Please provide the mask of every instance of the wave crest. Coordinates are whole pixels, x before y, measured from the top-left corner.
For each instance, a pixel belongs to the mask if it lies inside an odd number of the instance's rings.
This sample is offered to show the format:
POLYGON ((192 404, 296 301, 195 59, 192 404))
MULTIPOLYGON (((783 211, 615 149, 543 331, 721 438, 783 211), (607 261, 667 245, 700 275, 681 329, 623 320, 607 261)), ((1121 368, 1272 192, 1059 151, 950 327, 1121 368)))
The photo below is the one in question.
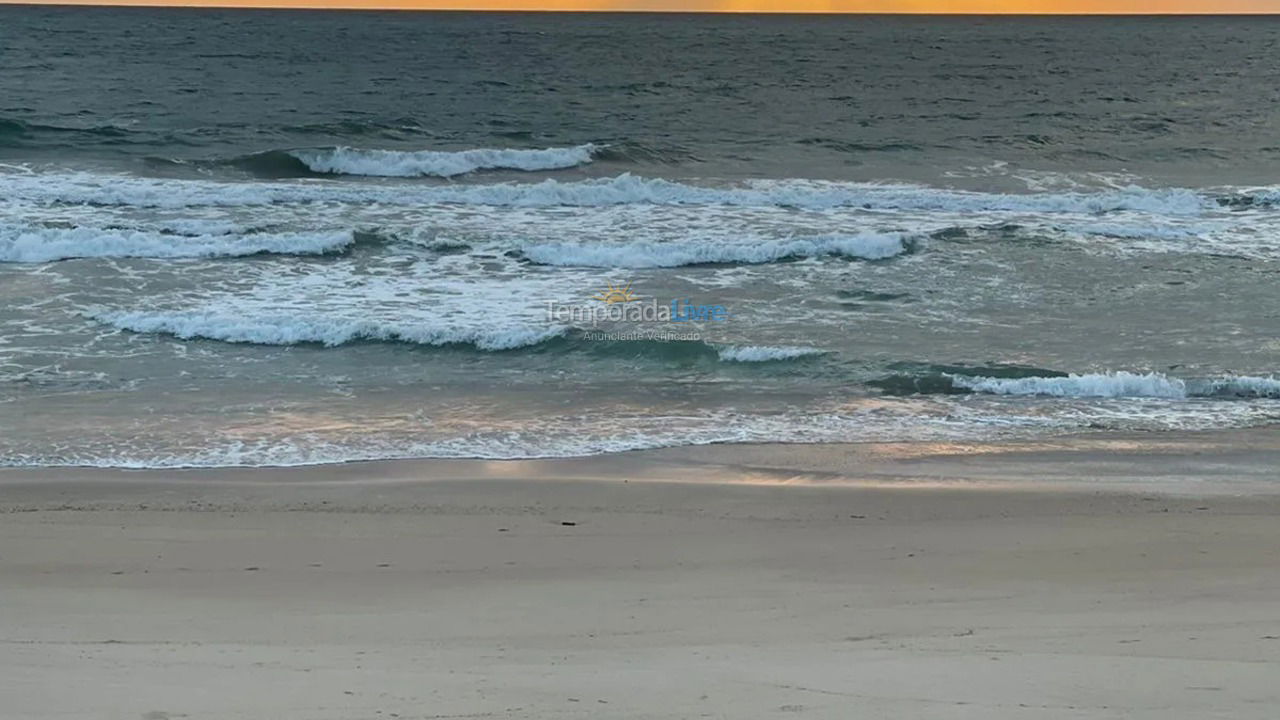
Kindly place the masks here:
POLYGON ((1138 374, 1123 371, 1113 373, 1070 375, 1063 377, 1039 377, 1007 378, 955 375, 947 376, 955 387, 974 392, 1001 395, 1050 396, 1061 397, 1149 397, 1178 399, 1186 397, 1186 385, 1184 381, 1157 373, 1138 374))
POLYGON ((292 150, 286 152, 314 173, 384 177, 453 177, 481 170, 506 170, 537 171, 565 169, 590 163, 598 146, 586 144, 573 147, 534 149, 474 149, 454 152, 438 151, 401 151, 340 147, 310 150, 292 150))
POLYGON ((0 191, 12 199, 31 202, 171 208, 209 206, 256 206, 283 203, 315 203, 319 202, 376 203, 400 206, 444 204, 514 207, 595 207, 632 205, 790 207, 816 210, 843 208, 960 212, 988 212, 1098 213, 1125 210, 1173 215, 1197 215, 1213 206, 1211 197, 1184 189, 1130 189, 1089 193, 1043 193, 1021 194, 984 193, 922 186, 797 180, 760 181, 726 186, 699 185, 625 174, 616 177, 567 182, 549 179, 534 183, 508 183, 414 187, 302 182, 227 182, 160 179, 86 173, 0 174, 0 191))
POLYGON ((743 346, 734 345, 721 347, 718 351, 719 360, 730 362, 742 362, 746 363, 783 361, 823 355, 827 352, 817 348, 798 346, 743 346))
POLYGON ((1014 378, 974 377, 959 375, 947 376, 955 387, 975 392, 1000 395, 1099 398, 1139 397, 1170 399, 1239 397, 1244 398, 1280 398, 1280 379, 1272 377, 1248 376, 1232 376, 1215 378, 1183 379, 1170 377, 1160 373, 1135 373, 1121 371, 1096 374, 1073 374, 1062 377, 1036 377, 1014 378))
POLYGON ((64 228, 14 225, 0 225, 0 262, 19 263, 41 263, 76 258, 193 258, 236 257, 263 254, 320 255, 345 250, 355 242, 354 232, 344 231, 186 235, 151 230, 83 227, 64 228))
POLYGON ((642 243, 622 245, 597 245, 574 243, 556 243, 527 245, 521 250, 524 257, 537 264, 560 266, 637 268, 654 268, 726 263, 765 263, 805 257, 838 256, 870 260, 884 259, 902 254, 911 250, 918 238, 902 233, 868 233, 856 235, 838 235, 778 240, 763 240, 750 244, 736 243, 732 244, 695 242, 683 243, 642 243))
POLYGON ((260 314, 249 316, 208 311, 108 311, 88 313, 91 319, 131 332, 168 334, 184 340, 201 338, 233 343, 269 345, 287 345, 315 343, 331 347, 362 341, 398 342, 431 346, 470 345, 485 351, 509 350, 539 344, 563 335, 568 329, 563 327, 534 327, 521 325, 474 328, 442 326, 416 322, 407 323, 300 315, 296 313, 260 314))

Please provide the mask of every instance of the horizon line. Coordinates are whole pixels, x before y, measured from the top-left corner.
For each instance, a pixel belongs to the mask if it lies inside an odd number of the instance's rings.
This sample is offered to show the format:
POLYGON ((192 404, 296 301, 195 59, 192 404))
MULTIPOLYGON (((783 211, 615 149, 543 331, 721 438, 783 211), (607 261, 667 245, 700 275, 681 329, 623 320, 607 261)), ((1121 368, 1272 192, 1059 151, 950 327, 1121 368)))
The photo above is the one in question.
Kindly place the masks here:
POLYGON ((328 4, 280 3, 267 0, 212 0, 208 2, 191 2, 175 3, 141 0, 0 0, 0 6, 53 7, 92 7, 115 8, 265 10, 340 12, 364 11, 369 12, 496 13, 614 15, 723 15, 744 16, 753 15, 776 16, 892 16, 1011 17, 1131 17, 1272 17, 1280 15, 1280 9, 1272 11, 1245 10, 1233 11, 1098 11, 1093 10, 1063 11, 923 10, 852 10, 848 11, 818 10, 737 10, 626 8, 562 8, 427 6, 414 6, 411 0, 397 4, 374 5, 334 3, 328 4))

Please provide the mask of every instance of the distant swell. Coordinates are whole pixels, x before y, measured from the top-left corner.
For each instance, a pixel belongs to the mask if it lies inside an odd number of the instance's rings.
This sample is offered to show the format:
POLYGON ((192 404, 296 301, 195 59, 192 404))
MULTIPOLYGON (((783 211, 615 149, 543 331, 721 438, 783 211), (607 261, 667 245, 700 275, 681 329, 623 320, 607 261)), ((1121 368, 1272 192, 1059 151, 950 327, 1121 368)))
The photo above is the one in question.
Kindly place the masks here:
POLYGON ((319 315, 312 317, 297 313, 263 314, 254 316, 210 311, 108 311, 88 313, 91 319, 133 332, 167 334, 183 339, 202 338, 226 342, 268 345, 287 345, 314 343, 330 347, 363 341, 398 342, 430 346, 469 345, 484 351, 508 350, 538 344, 562 335, 567 329, 560 327, 498 326, 481 329, 440 326, 417 322, 398 323, 373 320, 336 319, 319 315))
POLYGON ((521 252, 527 259, 538 264, 564 266, 636 268, 653 268, 722 263, 765 263, 805 257, 838 256, 873 260, 888 258, 907 252, 914 245, 915 239, 901 233, 872 233, 846 236, 823 236, 782 240, 764 240, 750 244, 734 244, 693 242, 681 243, 645 243, 622 245, 595 245, 571 243, 542 244, 525 246, 521 252))
POLYGON ((24 139, 32 139, 41 135, 65 136, 70 135, 82 135, 102 139, 121 138, 130 134, 130 130, 112 125, 104 125, 84 127, 74 127, 33 123, 9 118, 0 117, 0 147, 8 145, 20 145, 24 139))
POLYGON ((325 149, 287 151, 287 155, 297 159, 306 169, 317 173, 385 177, 453 177, 481 170, 503 170, 540 171, 570 168, 590 163, 597 146, 588 144, 574 147, 538 149, 476 149, 453 152, 437 151, 399 151, 340 147, 325 149))
POLYGON ((410 137, 432 136, 431 131, 414 118, 405 117, 390 121, 354 120, 345 120, 285 126, 280 129, 288 133, 303 135, 318 135, 331 137, 372 136, 398 140, 410 137))
POLYGON ((677 164, 682 162, 695 161, 699 159, 691 150, 680 146, 670 145, 655 146, 633 141, 626 141, 597 146, 593 156, 599 160, 620 163, 677 164))
POLYGON ((266 253, 308 255, 326 254, 344 250, 354 242, 354 234, 348 231, 185 235, 150 230, 82 227, 64 228, 0 224, 0 262, 19 263, 39 263, 76 258, 201 258, 246 256, 266 253))

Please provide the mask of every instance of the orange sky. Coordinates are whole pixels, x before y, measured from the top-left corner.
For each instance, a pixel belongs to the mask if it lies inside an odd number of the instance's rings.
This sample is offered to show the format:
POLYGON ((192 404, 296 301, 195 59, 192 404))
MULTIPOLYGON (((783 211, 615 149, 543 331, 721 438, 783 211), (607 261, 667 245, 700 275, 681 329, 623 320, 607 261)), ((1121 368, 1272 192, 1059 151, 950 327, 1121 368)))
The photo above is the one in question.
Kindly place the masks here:
POLYGON ((981 13, 1270 13, 1280 12, 1280 0, 191 0, 187 2, 164 0, 62 0, 53 4, 124 5, 187 5, 244 7, 390 9, 551 10, 602 10, 752 12, 828 12, 981 13))

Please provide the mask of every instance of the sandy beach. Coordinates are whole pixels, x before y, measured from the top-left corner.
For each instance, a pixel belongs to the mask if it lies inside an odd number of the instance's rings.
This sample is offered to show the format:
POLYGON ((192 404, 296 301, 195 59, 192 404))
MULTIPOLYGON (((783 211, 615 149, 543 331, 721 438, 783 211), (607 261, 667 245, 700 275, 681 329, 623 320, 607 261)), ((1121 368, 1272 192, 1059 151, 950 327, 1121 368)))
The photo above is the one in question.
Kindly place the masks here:
POLYGON ((1278 702, 1280 498, 1211 479, 1275 479, 1275 432, 1066 440, 1056 446, 726 446, 547 462, 401 462, 270 470, 170 471, 6 470, 0 474, 0 668, 5 718, 524 718, 1013 718, 1271 717, 1278 702), (1139 485, 1176 469, 1207 482, 1145 492, 1139 485))

